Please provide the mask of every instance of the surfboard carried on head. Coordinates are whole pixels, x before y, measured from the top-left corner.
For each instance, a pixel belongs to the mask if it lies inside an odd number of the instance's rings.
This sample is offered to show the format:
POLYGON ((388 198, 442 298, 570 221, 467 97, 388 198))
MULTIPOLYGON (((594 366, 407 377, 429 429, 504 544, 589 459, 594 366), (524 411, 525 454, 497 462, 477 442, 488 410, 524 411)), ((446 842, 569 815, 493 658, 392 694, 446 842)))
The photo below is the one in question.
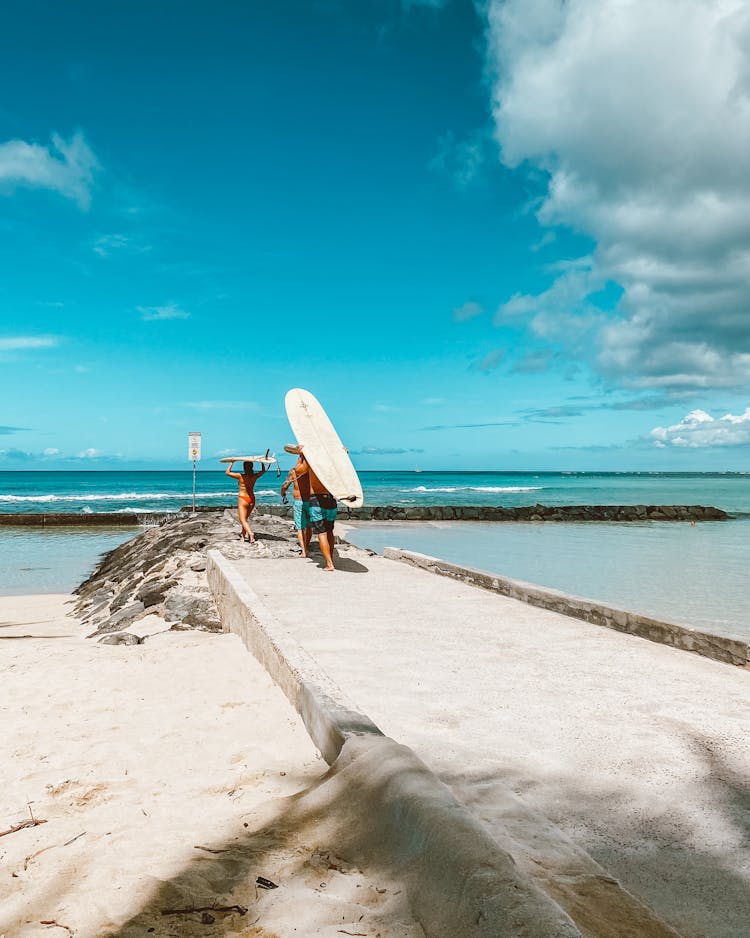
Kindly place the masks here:
POLYGON ((277 462, 276 457, 271 456, 267 455, 241 456, 224 457, 219 460, 221 463, 242 462, 247 462, 260 463, 269 466, 277 462))
POLYGON ((285 399, 286 413, 297 441, 303 448, 303 454, 322 483, 332 495, 348 507, 360 507, 364 501, 361 483, 349 456, 329 418, 318 400, 308 391, 297 387, 287 392, 285 399))

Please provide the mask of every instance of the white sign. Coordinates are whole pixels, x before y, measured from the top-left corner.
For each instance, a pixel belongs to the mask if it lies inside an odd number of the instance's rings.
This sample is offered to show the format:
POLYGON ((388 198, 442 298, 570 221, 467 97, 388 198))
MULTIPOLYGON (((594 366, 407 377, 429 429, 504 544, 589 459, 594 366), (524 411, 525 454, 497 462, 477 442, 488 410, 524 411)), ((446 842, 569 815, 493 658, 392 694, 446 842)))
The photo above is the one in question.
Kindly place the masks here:
POLYGON ((189 432, 189 459, 192 461, 199 461, 201 458, 201 432, 189 432))

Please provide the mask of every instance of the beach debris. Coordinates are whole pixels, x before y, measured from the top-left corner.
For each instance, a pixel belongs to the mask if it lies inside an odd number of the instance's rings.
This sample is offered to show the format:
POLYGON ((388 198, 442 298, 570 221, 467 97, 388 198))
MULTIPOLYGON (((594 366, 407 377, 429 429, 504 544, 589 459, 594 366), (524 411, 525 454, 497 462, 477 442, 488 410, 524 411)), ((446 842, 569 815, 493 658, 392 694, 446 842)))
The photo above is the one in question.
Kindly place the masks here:
POLYGON ((215 923, 216 919, 211 913, 204 911, 201 916, 201 923, 209 925, 215 923))
POLYGON ((73 930, 68 926, 55 920, 40 920, 40 924, 41 924, 47 927, 54 927, 62 929, 66 931, 72 937, 74 934, 73 930))
POLYGON ((63 844, 63 846, 68 846, 75 842, 75 841, 79 839, 86 834, 86 831, 83 831, 68 841, 63 844))
POLYGON ((228 852, 229 848, 225 848, 217 849, 207 847, 199 845, 194 845, 194 849, 201 850, 213 854, 220 854, 226 852, 228 852))
POLYGON ((0 836, 4 836, 28 828, 34 827, 48 822, 43 819, 39 819, 31 818, 11 827, 4 831, 0 831, 0 836))
POLYGON ((247 913, 248 908, 238 904, 232 905, 218 905, 214 903, 210 906, 192 907, 173 909, 161 909, 161 916, 178 915, 188 915, 200 913, 230 913, 235 912, 243 916, 247 913))
POLYGON ((31 800, 26 802, 29 814, 29 818, 22 822, 4 831, 0 831, 0 836, 4 836, 28 828, 34 827, 48 822, 46 820, 36 818, 33 813, 32 804, 31 800))
POLYGON ((258 876, 256 879, 256 885, 264 889, 274 889, 278 888, 278 884, 262 876, 258 876))

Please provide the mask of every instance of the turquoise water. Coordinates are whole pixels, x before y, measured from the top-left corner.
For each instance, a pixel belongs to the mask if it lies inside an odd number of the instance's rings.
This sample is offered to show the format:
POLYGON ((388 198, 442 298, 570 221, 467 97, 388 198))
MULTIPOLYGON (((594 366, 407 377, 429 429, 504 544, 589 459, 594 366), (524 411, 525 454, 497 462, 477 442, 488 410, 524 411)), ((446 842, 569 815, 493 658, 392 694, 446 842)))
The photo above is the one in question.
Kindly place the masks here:
POLYGON ((750 638, 750 595, 747 572, 750 517, 730 522, 688 523, 467 523, 455 522, 362 524, 347 535, 352 542, 381 552, 385 546, 400 547, 570 593, 719 634, 750 638))
POLYGON ((68 593, 89 575, 101 555, 133 536, 139 529, 83 529, 76 527, 29 530, 25 528, 0 528, 0 595, 22 595, 42 593, 68 593))
MULTIPOLYGON (((746 635, 750 633, 745 611, 750 607, 745 565, 750 537, 750 473, 441 472, 361 472, 366 503, 402 505, 452 504, 456 505, 695 504, 719 506, 736 516, 736 521, 692 526, 684 524, 433 524, 361 528, 354 541, 380 549, 387 544, 404 547, 703 628, 746 635)), ((159 511, 173 512, 192 501, 192 472, 0 472, 0 513, 57 511, 88 513, 159 511)), ((102 552, 133 536, 133 531, 25 530, 0 529, 0 593, 69 590, 88 574, 102 552)), ((222 471, 199 471, 197 478, 197 504, 219 507, 236 505, 236 486, 222 471)), ((280 502, 279 478, 271 471, 256 484, 259 505, 280 502)))
MULTIPOLYGON (((645 503, 710 504, 733 512, 750 513, 750 473, 694 473, 456 472, 410 472, 362 472, 361 476, 367 504, 417 505, 424 504, 487 505, 519 506, 533 504, 641 504, 645 503)), ((192 502, 192 472, 70 472, 0 472, 0 512, 69 511, 79 513, 174 511, 192 502)), ((220 471, 200 471, 197 476, 197 503, 209 506, 235 505, 237 485, 220 471)), ((279 487, 282 480, 271 470, 255 484, 259 504, 280 503, 279 487)))

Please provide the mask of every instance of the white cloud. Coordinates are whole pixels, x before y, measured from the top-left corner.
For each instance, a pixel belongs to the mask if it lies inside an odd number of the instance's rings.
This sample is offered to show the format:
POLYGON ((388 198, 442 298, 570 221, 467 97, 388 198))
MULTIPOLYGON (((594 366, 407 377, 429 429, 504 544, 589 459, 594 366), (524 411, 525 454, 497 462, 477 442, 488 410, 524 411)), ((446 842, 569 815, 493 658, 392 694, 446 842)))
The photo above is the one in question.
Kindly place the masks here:
POLYGON ((130 239, 123 235, 117 234, 109 234, 98 237, 94 243, 93 247, 93 251, 103 258, 105 258, 115 251, 127 248, 130 244, 130 239))
POLYGON ((185 406, 198 410, 206 411, 217 410, 256 410, 260 407, 257 402, 249 401, 221 400, 186 401, 185 406))
POLYGON ((473 362, 470 367, 487 374, 494 370, 498 366, 505 356, 505 348, 497 348, 487 353, 480 359, 473 362))
POLYGON ((649 434, 657 447, 663 448, 669 445, 688 448, 739 446, 750 444, 750 406, 742 415, 726 414, 719 418, 714 418, 704 410, 696 409, 685 416, 679 423, 665 427, 656 427, 649 434))
POLYGON ((453 133, 449 132, 439 139, 437 151, 428 164, 428 168, 446 174, 458 189, 465 189, 477 179, 486 158, 486 142, 484 133, 475 133, 464 140, 456 139, 453 133))
POLYGON ((145 253, 151 250, 151 246, 139 243, 132 238, 122 234, 114 233, 99 236, 93 243, 92 250, 99 256, 104 259, 108 258, 115 253, 123 253, 134 255, 145 253))
POLYGON ((473 301, 469 301, 453 309, 453 319, 457 322, 464 322, 483 314, 483 307, 477 302, 473 301))
MULTIPOLYGON (((603 372, 631 385, 701 387, 741 384, 750 378, 750 183, 746 162, 750 147, 750 7, 745 0, 492 0, 488 8, 490 60, 494 71, 494 115, 503 161, 514 168, 525 164, 544 171, 548 183, 537 215, 544 226, 570 226, 597 241, 591 261, 591 281, 615 281, 625 290, 613 321, 597 322, 585 300, 588 286, 564 272, 553 289, 571 296, 553 295, 549 317, 587 315, 594 338, 592 359, 603 372)), ((518 307, 525 299, 534 317, 538 308, 529 297, 514 299, 518 307)))
POLYGON ((49 457, 56 456, 60 454, 60 449, 52 447, 48 447, 43 450, 43 456, 49 457))
POLYGON ((41 336, 22 336, 0 337, 0 351, 10 351, 54 347, 59 343, 59 339, 55 336, 43 335, 41 336))
POLYGON ((452 0, 402 0, 402 4, 405 10, 409 10, 415 8, 423 7, 435 9, 442 9, 448 5, 452 0))
POLYGON ((143 321, 158 321, 163 320, 186 319, 191 315, 175 304, 170 302, 162 306, 147 307, 141 306, 136 307, 143 321))
POLYGON ((78 459, 95 459, 100 457, 104 455, 101 451, 95 448, 91 447, 78 453, 77 456, 78 459))
POLYGON ((89 208, 95 172, 99 167, 98 161, 81 133, 77 132, 67 141, 55 133, 49 145, 45 146, 20 140, 10 140, 0 145, 0 185, 11 192, 20 186, 53 190, 77 202, 82 209, 89 208))

